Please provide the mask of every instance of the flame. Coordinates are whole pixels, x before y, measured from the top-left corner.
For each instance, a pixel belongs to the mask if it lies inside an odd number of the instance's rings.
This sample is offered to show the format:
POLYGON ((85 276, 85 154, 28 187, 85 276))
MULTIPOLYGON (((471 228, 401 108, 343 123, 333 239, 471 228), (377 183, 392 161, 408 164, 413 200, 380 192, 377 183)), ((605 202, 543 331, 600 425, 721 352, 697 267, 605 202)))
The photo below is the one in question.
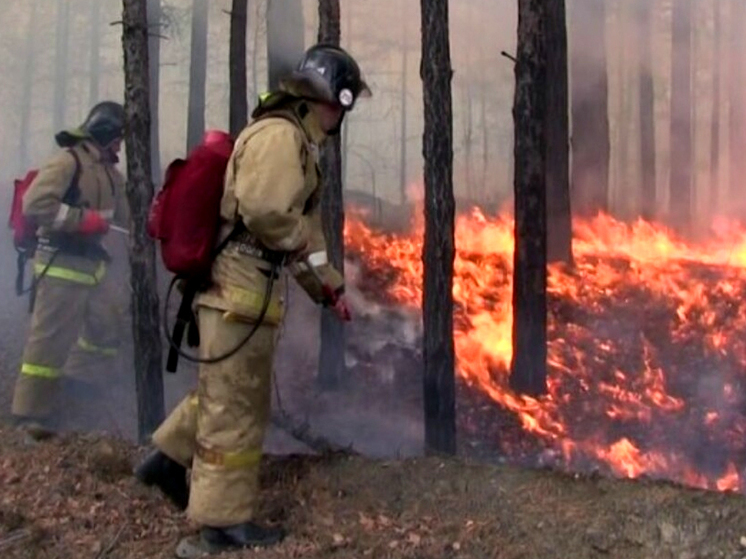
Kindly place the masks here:
MULTIPOLYGON (((457 218, 453 293, 456 311, 454 332, 458 374, 467 386, 490 398, 497 406, 514 414, 523 431, 531 434, 543 447, 556 450, 566 468, 592 463, 622 477, 661 477, 702 488, 724 491, 743 489, 737 464, 746 459, 746 419, 739 411, 746 358, 746 307, 741 295, 746 292, 746 232, 727 222, 717 222, 710 242, 686 244, 661 225, 642 221, 626 224, 604 215, 573 222, 575 268, 550 265, 548 283, 549 306, 548 395, 536 399, 514 393, 508 385, 512 348, 512 307, 513 221, 508 215, 489 217, 475 210, 457 218)), ((383 302, 419 309, 422 297, 422 221, 415 224, 409 234, 397 236, 375 232, 354 212, 344 228, 347 251, 363 260, 366 291, 383 302)), ((507 442, 501 442, 504 453, 514 452, 507 442)))

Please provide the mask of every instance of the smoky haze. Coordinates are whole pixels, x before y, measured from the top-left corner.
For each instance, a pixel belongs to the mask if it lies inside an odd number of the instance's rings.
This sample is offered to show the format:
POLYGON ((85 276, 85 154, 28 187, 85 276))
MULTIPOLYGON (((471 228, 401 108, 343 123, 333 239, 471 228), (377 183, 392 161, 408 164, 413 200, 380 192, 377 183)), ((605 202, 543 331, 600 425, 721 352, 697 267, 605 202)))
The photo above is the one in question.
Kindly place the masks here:
MULTIPOLYGON (((4 0, 0 18, 0 74, 5 78, 0 94, 0 184, 5 185, 0 203, 7 216, 13 179, 54 153, 53 135, 59 127, 79 125, 91 104, 102 99, 122 100, 121 3, 117 0, 4 0)), ((356 56, 374 95, 360 103, 348 120, 343 137, 345 186, 349 201, 366 204, 381 221, 401 224, 410 216, 398 206, 421 189, 423 113, 420 74, 419 2, 415 0, 342 0, 342 44, 356 56)), ((513 64, 499 52, 515 53, 517 19, 516 0, 459 0, 452 2, 450 18, 453 78, 455 190, 462 207, 477 203, 491 209, 504 205, 511 198, 513 161, 513 64)), ((637 16, 637 3, 651 0, 606 0, 603 25, 593 33, 584 32, 598 23, 598 12, 585 7, 589 0, 574 0, 568 4, 571 53, 582 53, 586 71, 608 79, 609 163, 609 210, 624 218, 636 218, 641 177, 639 72, 635 50, 642 23, 637 16)), ((718 178, 721 192, 727 193, 730 155, 742 152, 744 144, 730 144, 728 124, 731 104, 727 86, 734 62, 743 65, 737 41, 716 41, 714 6, 721 6, 722 22, 730 22, 732 1, 692 1, 691 81, 692 185, 695 225, 706 228, 714 215, 731 208, 725 193, 713 208, 709 200, 713 185, 711 143, 713 114, 721 120, 718 178), (720 64, 721 98, 713 99, 713 71, 720 64)), ((286 398, 285 403, 317 420, 325 432, 375 453, 418 453, 422 440, 419 403, 397 403, 394 387, 385 404, 368 402, 358 393, 346 400, 286 398)), ((163 165, 183 155, 187 144, 193 0, 163 0, 160 34, 159 117, 160 154, 163 165)), ((249 109, 268 85, 266 46, 270 44, 283 68, 292 68, 303 48, 316 41, 318 19, 316 2, 249 0, 247 54, 249 109), (278 32, 268 34, 266 20, 279 21, 278 32)), ((673 1, 660 0, 651 12, 652 57, 641 65, 653 75, 656 167, 656 215, 668 220, 671 140, 671 80, 673 1)), ((205 63, 204 126, 228 129, 230 0, 202 0, 208 4, 206 51, 197 53, 205 63)), ((5 287, 0 299, 1 417, 6 411, 28 324, 26 301, 13 295, 15 261, 9 233, 0 248, 0 285, 5 287)), ((134 437, 134 397, 129 345, 125 347, 116 371, 90 369, 76 389, 82 400, 92 401, 96 389, 108 395, 94 419, 81 420, 86 427, 104 425, 134 437)), ((291 287, 292 304, 278 363, 279 388, 314 376, 318 350, 318 311, 291 287)), ((396 324, 393 337, 401 348, 413 347, 412 324, 393 310, 375 309, 358 293, 356 308, 369 320, 382 316, 396 324)), ((122 337, 129 343, 124 239, 116 239, 118 263, 112 273, 121 274, 122 337)), ((179 375, 167 377, 168 408, 193 384, 194 369, 182 363, 179 375)), ((393 387, 396 364, 389 363, 378 370, 383 383, 393 387)), ((598 85, 571 83, 571 92, 593 97, 598 85)), ((373 347, 356 347, 349 357, 351 364, 360 359, 360 353, 376 354, 373 347)))
MULTIPOLYGON (((0 15, 5 31, 0 39, 0 71, 11 77, 0 92, 0 183, 4 184, 1 209, 8 211, 14 178, 43 163, 56 149, 52 137, 59 128, 79 125, 91 105, 101 99, 122 100, 121 4, 118 0, 7 0, 0 15)), ((351 199, 366 203, 377 197, 382 218, 398 216, 397 204, 420 184, 421 167, 422 101, 419 73, 419 2, 413 1, 342 1, 342 44, 356 55, 375 96, 361 103, 349 119, 344 137, 346 186, 351 199)), ((498 51, 514 49, 516 11, 513 2, 480 0, 454 3, 452 10, 456 162, 460 196, 492 203, 505 197, 510 189, 512 130, 512 66, 498 51)), ((192 52, 192 31, 205 26, 192 18, 194 0, 162 1, 162 18, 154 32, 160 35, 159 116, 160 156, 163 165, 185 153, 188 131, 191 59, 205 66, 204 127, 228 129, 230 0, 210 0, 207 10, 207 52, 192 52)), ((122 314, 120 330, 125 346, 114 371, 106 362, 81 366, 71 357, 69 391, 76 399, 69 407, 90 412, 68 413, 72 428, 106 428, 132 438, 136 425, 128 313, 125 239, 114 238, 115 266, 110 272, 122 277, 116 303, 122 314)), ((418 452, 422 440, 419 405, 397 407, 394 397, 384 413, 377 407, 366 413, 361 394, 351 394, 346 405, 324 400, 294 401, 290 388, 284 404, 313 417, 321 429, 344 442, 357 441, 364 450, 379 454, 418 452), (357 413, 332 411, 340 407, 357 413)), ((257 96, 269 86, 267 54, 269 44, 281 71, 293 68, 304 48, 316 41, 318 22, 317 3, 290 0, 248 1, 247 66, 250 111, 257 96)), ((2 296, 0 373, 2 414, 6 415, 28 325, 27 300, 14 295, 15 257, 9 233, 4 248, 0 247, 2 296)), ((299 370, 309 379, 314 375, 318 352, 318 311, 290 286, 292 305, 277 366, 279 385, 296 383, 299 370)), ((356 294, 363 325, 384 314, 399 325, 393 337, 389 328, 363 337, 380 340, 357 347, 348 357, 351 364, 376 353, 387 336, 413 348, 412 321, 374 307, 356 294)), ((168 408, 193 386, 195 368, 182 361, 178 376, 166 375, 168 408)), ((379 377, 393 387, 395 362, 380 365, 379 377)))

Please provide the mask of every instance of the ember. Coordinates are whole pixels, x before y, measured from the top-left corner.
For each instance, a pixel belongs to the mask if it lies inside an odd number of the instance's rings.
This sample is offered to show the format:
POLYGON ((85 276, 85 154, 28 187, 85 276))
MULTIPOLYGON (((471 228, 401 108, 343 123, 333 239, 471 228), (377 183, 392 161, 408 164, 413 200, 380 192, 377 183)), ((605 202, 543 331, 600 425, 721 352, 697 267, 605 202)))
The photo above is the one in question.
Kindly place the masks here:
MULTIPOLYGON (((523 430, 541 445, 532 452, 549 451, 559 457, 560 465, 572 469, 593 466, 623 477, 661 477, 702 488, 721 491, 746 489, 741 479, 746 460, 746 418, 742 412, 744 369, 746 362, 746 305, 740 297, 746 287, 746 233, 719 223, 713 241, 694 246, 679 241, 663 227, 640 221, 629 226, 604 215, 574 224, 575 270, 555 266, 550 269, 549 394, 539 399, 517 395, 507 387, 511 356, 512 222, 508 217, 489 218, 476 211, 457 219, 457 251, 453 294, 456 302, 455 337, 459 375, 466 384, 484 393, 501 408, 515 415, 523 430)), ((410 235, 394 236, 373 232, 358 215, 346 223, 346 242, 350 252, 360 257, 366 272, 364 290, 380 301, 418 307, 421 300, 421 224, 416 225, 410 235)), ((516 460, 526 450, 500 437, 499 449, 516 460)))

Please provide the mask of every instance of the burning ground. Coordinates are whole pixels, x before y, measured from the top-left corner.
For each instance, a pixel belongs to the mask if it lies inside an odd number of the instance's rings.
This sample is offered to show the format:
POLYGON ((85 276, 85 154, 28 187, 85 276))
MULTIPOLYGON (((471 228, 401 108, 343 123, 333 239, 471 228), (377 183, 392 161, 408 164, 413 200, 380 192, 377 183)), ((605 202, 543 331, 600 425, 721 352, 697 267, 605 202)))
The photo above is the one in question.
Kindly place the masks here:
MULTIPOLYGON (((691 245, 679 241, 665 229, 641 221, 629 226, 605 216, 574 224, 575 268, 552 267, 549 279, 549 395, 539 399, 518 396, 507 387, 511 352, 512 224, 508 218, 488 218, 476 212, 458 218, 454 289, 458 374, 462 383, 459 406, 461 439, 479 455, 497 455, 515 463, 549 465, 575 471, 597 470, 623 477, 655 476, 710 490, 743 490, 742 472, 746 465, 746 422, 743 384, 746 379, 746 308, 742 295, 746 284, 746 233, 722 223, 715 229, 712 241, 691 245)), ((421 300, 421 227, 415 227, 410 235, 385 235, 368 229, 361 218, 347 224, 346 243, 362 268, 360 288, 383 305, 400 305, 417 311, 421 300)))

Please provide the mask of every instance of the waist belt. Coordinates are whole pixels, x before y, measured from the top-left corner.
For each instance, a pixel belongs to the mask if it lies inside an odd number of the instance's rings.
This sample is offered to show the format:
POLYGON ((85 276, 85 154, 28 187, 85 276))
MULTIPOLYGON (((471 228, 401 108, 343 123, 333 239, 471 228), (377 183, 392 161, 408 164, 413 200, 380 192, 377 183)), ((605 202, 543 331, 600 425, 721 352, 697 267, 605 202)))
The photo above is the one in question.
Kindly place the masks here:
POLYGON ((284 263, 287 253, 283 251, 276 251, 268 249, 251 234, 247 231, 243 231, 230 241, 229 245, 233 248, 240 254, 253 257, 270 263, 276 265, 280 266, 284 263))
POLYGON ((81 239, 71 235, 60 234, 41 237, 38 240, 38 249, 43 251, 52 252, 58 252, 97 261, 110 262, 111 258, 109 254, 99 243, 81 239))

